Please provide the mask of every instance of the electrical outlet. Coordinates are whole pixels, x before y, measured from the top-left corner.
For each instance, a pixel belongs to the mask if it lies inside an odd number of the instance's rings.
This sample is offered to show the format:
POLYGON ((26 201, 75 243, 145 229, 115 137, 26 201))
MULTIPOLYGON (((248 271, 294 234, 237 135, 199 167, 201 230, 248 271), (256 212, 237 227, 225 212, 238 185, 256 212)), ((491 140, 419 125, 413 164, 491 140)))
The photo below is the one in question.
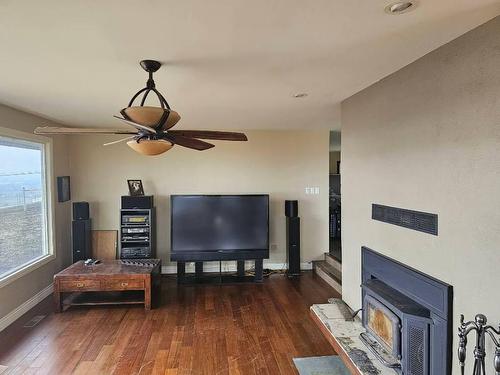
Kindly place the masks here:
POLYGON ((271 244, 271 248, 270 246, 271 250, 277 250, 277 244, 271 244))

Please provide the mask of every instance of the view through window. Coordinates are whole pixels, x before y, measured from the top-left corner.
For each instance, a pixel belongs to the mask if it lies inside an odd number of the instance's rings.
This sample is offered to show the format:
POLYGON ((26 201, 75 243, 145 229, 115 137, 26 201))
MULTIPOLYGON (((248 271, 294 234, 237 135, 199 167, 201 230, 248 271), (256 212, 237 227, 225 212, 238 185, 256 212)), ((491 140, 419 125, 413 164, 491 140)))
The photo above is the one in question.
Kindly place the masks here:
POLYGON ((45 187, 45 181, 44 144, 4 137, 0 137, 0 193, 0 279, 22 267, 41 258, 48 253, 45 187))

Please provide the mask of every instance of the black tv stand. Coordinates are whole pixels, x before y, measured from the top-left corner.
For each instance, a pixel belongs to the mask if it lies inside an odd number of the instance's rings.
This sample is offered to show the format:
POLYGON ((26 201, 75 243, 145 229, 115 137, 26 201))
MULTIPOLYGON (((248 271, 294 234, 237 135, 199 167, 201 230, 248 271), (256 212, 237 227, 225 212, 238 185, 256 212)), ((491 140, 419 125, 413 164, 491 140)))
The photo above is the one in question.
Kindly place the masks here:
POLYGON ((222 260, 219 260, 219 273, 212 273, 208 274, 203 272, 203 262, 199 261, 195 261, 195 273, 190 275, 186 274, 185 266, 186 262, 177 261, 177 280, 179 284, 198 284, 203 283, 218 284, 244 282, 255 282, 259 283, 263 281, 263 259, 255 259, 254 275, 245 275, 245 260, 237 260, 237 270, 236 274, 227 274, 222 272, 222 260))

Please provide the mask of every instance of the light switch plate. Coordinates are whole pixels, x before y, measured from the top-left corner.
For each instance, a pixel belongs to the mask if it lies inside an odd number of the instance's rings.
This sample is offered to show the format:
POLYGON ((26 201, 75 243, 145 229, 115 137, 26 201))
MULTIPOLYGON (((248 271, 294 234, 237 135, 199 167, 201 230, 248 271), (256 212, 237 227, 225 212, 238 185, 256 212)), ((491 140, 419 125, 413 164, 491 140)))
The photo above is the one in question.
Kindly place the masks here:
POLYGON ((318 187, 306 187, 305 190, 305 194, 308 195, 319 195, 320 193, 320 188, 318 187))

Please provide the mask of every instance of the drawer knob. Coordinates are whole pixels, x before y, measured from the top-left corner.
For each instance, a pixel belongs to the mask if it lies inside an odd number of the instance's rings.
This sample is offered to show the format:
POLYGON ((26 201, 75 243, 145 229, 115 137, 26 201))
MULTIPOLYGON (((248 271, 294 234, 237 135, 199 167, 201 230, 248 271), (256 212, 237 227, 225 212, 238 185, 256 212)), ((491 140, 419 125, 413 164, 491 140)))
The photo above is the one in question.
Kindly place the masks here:
POLYGON ((79 282, 75 285, 80 288, 84 286, 85 285, 81 282, 79 282))
POLYGON ((124 287, 128 286, 128 283, 127 282, 123 282, 122 281, 121 286, 124 287))

